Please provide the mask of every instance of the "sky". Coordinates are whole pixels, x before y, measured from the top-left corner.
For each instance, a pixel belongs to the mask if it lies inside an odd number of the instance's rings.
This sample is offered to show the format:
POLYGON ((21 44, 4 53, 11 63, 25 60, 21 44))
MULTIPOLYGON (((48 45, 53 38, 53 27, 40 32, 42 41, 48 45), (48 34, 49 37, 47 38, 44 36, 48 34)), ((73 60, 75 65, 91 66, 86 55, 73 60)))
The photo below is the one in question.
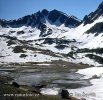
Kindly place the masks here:
POLYGON ((43 9, 51 10, 56 9, 65 13, 69 15, 73 15, 80 19, 83 19, 84 16, 89 14, 91 12, 97 9, 98 5, 103 1, 101 0, 0 0, 0 19, 4 19, 8 20, 17 19, 26 15, 29 15, 34 13, 40 10, 41 11, 43 9))

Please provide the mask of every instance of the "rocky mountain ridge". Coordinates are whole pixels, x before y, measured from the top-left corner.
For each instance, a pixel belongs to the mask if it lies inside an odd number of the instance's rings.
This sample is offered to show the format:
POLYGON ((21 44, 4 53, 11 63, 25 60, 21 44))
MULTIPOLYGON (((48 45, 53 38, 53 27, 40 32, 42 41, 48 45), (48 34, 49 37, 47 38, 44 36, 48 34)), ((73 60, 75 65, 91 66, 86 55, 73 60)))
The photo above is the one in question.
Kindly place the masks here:
POLYGON ((62 12, 54 9, 55 10, 50 11, 43 9, 42 11, 38 11, 38 12, 31 15, 25 16, 17 20, 5 21, 7 20, 0 20, 0 26, 1 24, 0 31, 0 45, 2 45, 0 49, 1 53, 0 54, 0 61, 3 62, 12 62, 8 59, 15 59, 14 62, 46 62, 50 61, 51 62, 54 60, 64 60, 69 62, 80 63, 99 66, 102 64, 103 60, 103 53, 102 51, 103 47, 102 42, 103 44, 103 18, 102 14, 103 10, 103 3, 101 3, 97 9, 93 12, 88 15, 86 15, 82 21, 78 20, 79 19, 73 16, 69 16, 62 12))

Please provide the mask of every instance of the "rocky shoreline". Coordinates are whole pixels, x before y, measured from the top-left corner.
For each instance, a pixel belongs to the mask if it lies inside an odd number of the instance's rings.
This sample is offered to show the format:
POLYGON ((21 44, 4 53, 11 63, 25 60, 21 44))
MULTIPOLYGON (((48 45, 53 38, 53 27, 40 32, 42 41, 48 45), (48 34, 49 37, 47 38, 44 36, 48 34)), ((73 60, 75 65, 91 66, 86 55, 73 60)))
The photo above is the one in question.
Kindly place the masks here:
MULTIPOLYGON (((9 84, 9 81, 13 80, 9 77, 5 76, 0 76, 0 100, 66 100, 64 99, 59 96, 53 96, 47 95, 43 95, 40 93, 40 89, 35 87, 36 88, 34 88, 27 86, 21 86, 15 82, 14 82, 11 84, 9 84)), ((71 97, 70 96, 71 99, 69 100, 78 100, 78 99, 71 97)))

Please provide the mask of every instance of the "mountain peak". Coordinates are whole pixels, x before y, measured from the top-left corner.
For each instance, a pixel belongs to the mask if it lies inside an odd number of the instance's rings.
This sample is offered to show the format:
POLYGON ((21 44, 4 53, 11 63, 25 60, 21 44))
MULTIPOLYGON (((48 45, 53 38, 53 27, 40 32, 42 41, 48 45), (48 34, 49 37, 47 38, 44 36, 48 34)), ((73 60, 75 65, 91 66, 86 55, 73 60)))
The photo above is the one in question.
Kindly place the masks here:
POLYGON ((47 16, 49 13, 50 12, 46 9, 44 9, 40 12, 44 15, 47 16))
POLYGON ((100 5, 99 4, 98 9, 103 9, 103 0, 100 5))
POLYGON ((3 21, 0 21, 0 23, 5 24, 7 26, 14 27, 29 26, 37 27, 42 25, 45 24, 46 24, 46 19, 50 24, 54 25, 59 26, 63 24, 67 27, 71 26, 74 27, 78 26, 80 23, 80 21, 74 16, 70 17, 72 16, 69 16, 66 14, 62 12, 55 9, 50 11, 46 10, 48 9, 44 9, 41 11, 39 11, 31 15, 28 15, 18 19, 18 20, 3 21))
POLYGON ((93 22, 101 16, 103 16, 103 2, 102 2, 95 11, 90 13, 90 14, 85 16, 83 20, 84 24, 84 25, 89 24, 93 22))

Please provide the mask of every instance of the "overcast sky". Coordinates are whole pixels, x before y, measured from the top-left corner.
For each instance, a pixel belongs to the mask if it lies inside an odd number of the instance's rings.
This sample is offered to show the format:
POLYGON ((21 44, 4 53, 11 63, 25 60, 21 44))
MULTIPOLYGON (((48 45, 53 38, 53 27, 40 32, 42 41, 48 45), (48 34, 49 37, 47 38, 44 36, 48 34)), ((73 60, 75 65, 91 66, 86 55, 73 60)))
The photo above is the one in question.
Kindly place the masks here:
POLYGON ((0 19, 7 19, 5 20, 16 19, 22 17, 29 14, 32 14, 40 10, 45 9, 51 10, 56 9, 64 12, 68 14, 69 15, 73 15, 79 18, 80 19, 82 19, 85 15, 90 13, 91 12, 95 10, 102 1, 103 0, 0 0, 0 19))

